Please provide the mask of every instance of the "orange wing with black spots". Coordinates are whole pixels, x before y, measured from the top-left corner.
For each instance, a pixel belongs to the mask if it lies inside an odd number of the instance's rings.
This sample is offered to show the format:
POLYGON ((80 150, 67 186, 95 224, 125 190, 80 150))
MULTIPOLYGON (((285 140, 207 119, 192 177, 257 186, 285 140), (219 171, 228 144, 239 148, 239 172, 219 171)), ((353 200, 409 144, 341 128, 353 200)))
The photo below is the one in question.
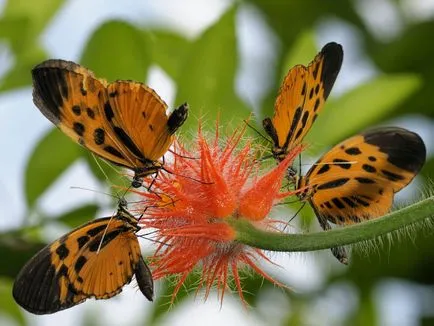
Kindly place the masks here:
POLYGON ((166 113, 167 105, 152 89, 138 82, 128 81, 116 81, 112 83, 96 78, 90 70, 72 62, 60 60, 48 60, 38 65, 32 70, 33 84, 33 99, 35 104, 45 116, 69 137, 101 157, 113 163, 133 170, 135 174, 133 186, 140 187, 142 177, 155 173, 161 168, 161 164, 158 160, 169 148, 173 140, 173 134, 186 120, 188 113, 188 105, 184 104, 172 112, 168 117, 166 113))
MULTIPOLYGON (((350 224, 381 216, 389 212, 393 203, 394 194, 406 186, 418 173, 426 160, 426 149, 423 141, 417 134, 402 128, 394 127, 387 127, 368 131, 350 138, 335 146, 318 161, 298 183, 297 189, 306 188, 299 195, 302 200, 308 200, 314 210, 321 225, 325 230, 330 228, 328 222, 339 224, 350 224)), ((340 260, 345 259, 342 248, 340 254, 335 254, 340 260)))
POLYGON ((274 157, 279 161, 283 160, 291 149, 300 144, 316 119, 330 93, 341 67, 343 59, 343 53, 342 46, 333 42, 325 45, 310 64, 306 67, 302 65, 298 65, 290 69, 281 86, 274 108, 274 115, 272 119, 268 118, 263 120, 263 125, 264 129, 271 138, 274 144, 272 152, 274 157))
POLYGON ((26 263, 18 275, 13 286, 13 295, 17 303, 28 311, 37 314, 48 314, 69 308, 80 303, 89 298, 107 299, 121 292, 123 286, 131 281, 133 275, 135 275, 141 291, 148 300, 153 301, 153 282, 151 272, 143 260, 137 238, 135 234, 139 229, 136 219, 121 207, 115 216, 98 219, 81 226, 45 247, 26 263))

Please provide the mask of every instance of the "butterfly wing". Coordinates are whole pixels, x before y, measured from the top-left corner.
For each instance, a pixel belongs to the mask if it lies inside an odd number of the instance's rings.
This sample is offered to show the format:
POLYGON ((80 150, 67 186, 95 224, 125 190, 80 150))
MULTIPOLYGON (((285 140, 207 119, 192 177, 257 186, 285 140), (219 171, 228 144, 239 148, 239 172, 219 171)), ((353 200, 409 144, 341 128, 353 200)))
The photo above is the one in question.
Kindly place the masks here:
MULTIPOLYGON (((76 305, 89 298, 104 299, 109 298, 119 293, 124 285, 130 282, 133 274, 144 267, 139 265, 143 263, 137 238, 135 235, 136 225, 126 222, 125 218, 118 213, 115 217, 98 219, 76 229, 44 248, 31 259, 23 268, 18 275, 13 288, 13 295, 17 303, 30 312, 37 314, 53 313, 76 305)), ((150 289, 147 294, 152 293, 153 285, 150 272, 147 279, 142 280, 150 289)))
POLYGON ((186 103, 177 109, 169 118, 166 113, 167 105, 152 89, 141 83, 128 81, 117 81, 108 85, 109 103, 107 109, 111 109, 109 120, 113 130, 118 138, 137 160, 136 166, 140 166, 145 160, 155 161, 164 155, 173 141, 173 133, 182 125, 186 118, 188 110, 186 103), (177 120, 171 117, 176 117, 180 112, 184 113, 177 120))
POLYGON ((283 160, 288 152, 295 146, 300 144, 316 119, 330 93, 341 67, 343 58, 343 51, 341 45, 333 42, 325 45, 308 67, 302 65, 298 65, 292 68, 286 76, 281 86, 274 108, 274 115, 272 119, 267 118, 263 120, 264 129, 271 138, 274 144, 273 153, 274 157, 279 160, 283 160))
POLYGON ((33 95, 34 103, 46 117, 72 139, 101 157, 115 164, 126 167, 145 175, 154 173, 156 162, 168 149, 172 141, 173 134, 184 122, 188 113, 188 108, 185 103, 167 118, 166 111, 167 106, 152 89, 138 82, 126 81, 119 81, 109 84, 105 80, 97 79, 91 71, 75 63, 61 60, 48 60, 35 67, 32 72, 34 90, 33 95))
POLYGON ((307 186, 305 192, 300 195, 307 197, 318 217, 337 224, 345 224, 352 223, 381 216, 389 212, 393 202, 393 196, 413 179, 423 166, 426 156, 426 149, 423 141, 417 134, 402 128, 390 127, 368 131, 350 138, 335 146, 316 163, 300 181, 299 188, 307 186))

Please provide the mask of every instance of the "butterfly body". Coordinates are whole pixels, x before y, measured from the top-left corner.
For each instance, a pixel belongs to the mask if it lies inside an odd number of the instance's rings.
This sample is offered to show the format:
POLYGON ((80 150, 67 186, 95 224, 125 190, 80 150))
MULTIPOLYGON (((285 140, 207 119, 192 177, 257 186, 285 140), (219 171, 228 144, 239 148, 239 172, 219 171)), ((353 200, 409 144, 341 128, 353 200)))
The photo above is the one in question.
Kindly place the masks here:
POLYGON ((48 314, 72 307, 84 301, 89 298, 104 299, 110 298, 121 292, 123 286, 131 281, 133 275, 135 275, 141 291, 148 300, 152 301, 153 295, 153 285, 152 274, 142 258, 136 232, 140 229, 137 224, 137 220, 124 209, 121 206, 115 216, 97 219, 81 226, 48 245, 27 262, 18 275, 13 286, 13 295, 17 303, 30 312, 37 314, 48 314))
POLYGON ((117 165, 131 169, 135 173, 133 187, 140 187, 142 178, 152 174, 162 168, 162 163, 158 161, 168 150, 173 141, 174 134, 187 118, 188 114, 188 107, 186 103, 177 108, 168 117, 166 113, 167 105, 154 90, 139 82, 121 80, 110 83, 103 79, 96 78, 93 72, 73 62, 60 60, 48 60, 36 66, 32 71, 33 85, 33 100, 35 104, 44 115, 48 119, 70 138, 99 156, 117 165))

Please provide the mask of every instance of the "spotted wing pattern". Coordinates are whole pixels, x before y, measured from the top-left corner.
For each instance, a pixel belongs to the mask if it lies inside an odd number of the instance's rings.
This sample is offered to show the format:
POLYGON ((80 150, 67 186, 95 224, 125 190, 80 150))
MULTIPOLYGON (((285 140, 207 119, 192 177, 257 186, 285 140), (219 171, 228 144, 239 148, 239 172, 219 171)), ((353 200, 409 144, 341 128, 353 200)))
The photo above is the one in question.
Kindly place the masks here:
POLYGON ((307 198, 316 212, 318 217, 336 224, 348 224, 381 216, 389 212, 393 202, 393 196, 410 182, 417 174, 423 166, 426 156, 426 149, 423 141, 417 134, 402 128, 394 127, 389 127, 368 131, 350 138, 335 146, 316 163, 300 181, 298 187, 301 188, 306 186, 306 190, 299 196, 307 198))
POLYGON ((343 53, 342 46, 333 42, 325 45, 310 64, 306 67, 302 65, 298 65, 290 69, 281 86, 274 108, 274 115, 272 119, 268 118, 263 120, 263 125, 264 129, 271 138, 274 144, 272 152, 274 157, 279 161, 283 160, 291 149, 300 144, 316 119, 331 91, 341 67, 343 59, 343 53))
POLYGON ((136 219, 121 207, 115 216, 98 219, 81 226, 48 245, 39 252, 22 268, 15 281, 13 288, 13 296, 18 304, 28 311, 37 314, 48 314, 69 308, 80 303, 89 298, 107 299, 121 292, 123 286, 131 281, 134 273, 141 291, 151 302, 153 297, 153 282, 151 272, 141 256, 138 240, 135 234, 139 229, 136 219))
MULTIPOLYGON (((69 137, 101 157, 115 164, 129 168, 135 172, 135 180, 139 181, 142 177, 154 173, 161 167, 161 163, 157 161, 167 151, 173 140, 173 134, 186 120, 188 113, 188 104, 183 104, 168 117, 166 113, 167 105, 152 89, 141 83, 132 81, 116 81, 112 83, 96 78, 93 72, 75 63, 61 60, 48 60, 38 65, 32 70, 33 84, 33 99, 35 104, 45 116, 69 137)), ((140 186, 141 182, 137 182, 134 186, 140 186)))

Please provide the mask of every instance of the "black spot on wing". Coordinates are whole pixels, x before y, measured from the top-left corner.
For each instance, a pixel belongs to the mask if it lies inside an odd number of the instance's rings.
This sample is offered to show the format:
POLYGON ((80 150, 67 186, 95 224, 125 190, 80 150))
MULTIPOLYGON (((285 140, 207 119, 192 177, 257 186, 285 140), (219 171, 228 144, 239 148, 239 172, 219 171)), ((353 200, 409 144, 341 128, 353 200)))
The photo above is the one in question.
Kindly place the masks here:
POLYGON ((74 132, 79 136, 83 136, 85 131, 85 127, 82 123, 76 122, 74 122, 73 127, 74 132))
POLYGON ((86 236, 81 236, 77 239, 78 249, 80 249, 89 242, 90 238, 88 235, 84 235, 86 236))
POLYGON ((321 75, 321 81, 323 85, 324 91, 324 99, 327 99, 335 82, 341 67, 343 59, 343 51, 342 46, 334 42, 330 42, 323 47, 320 53, 323 57, 323 63, 321 75))
POLYGON ((276 129, 275 128, 270 118, 265 118, 262 122, 264 130, 271 138, 273 142, 275 147, 277 147, 279 146, 279 142, 276 129))
POLYGON ((114 113, 112 108, 109 102, 106 102, 104 105, 104 110, 105 116, 108 122, 111 122, 114 117, 114 113))
POLYGON ((357 147, 351 147, 347 149, 346 148, 345 153, 347 153, 349 155, 357 155, 361 154, 361 152, 359 148, 357 147))
POLYGON ((90 237, 93 237, 97 235, 101 232, 105 230, 107 226, 106 224, 102 224, 88 230, 87 233, 90 237))
POLYGON ((374 173, 376 172, 376 168, 374 166, 367 164, 363 164, 362 167, 363 170, 369 173, 374 173))
POLYGON ((336 179, 322 184, 317 187, 318 190, 330 189, 339 187, 347 183, 350 179, 351 178, 339 178, 341 179, 336 179))
POLYGON ((122 226, 112 231, 108 232, 104 235, 99 236, 92 240, 88 247, 91 252, 95 252, 99 249, 101 250, 120 234, 123 233, 127 232, 131 230, 130 228, 126 226, 122 226))
POLYGON ((95 118, 95 114, 94 110, 88 107, 87 109, 86 107, 86 112, 89 118, 91 118, 93 121, 95 118))
POLYGON ((381 170, 382 174, 389 180, 391 181, 395 181, 404 180, 405 178, 401 175, 394 173, 390 171, 385 170, 381 170))
POLYGON ((293 118, 290 128, 288 133, 287 138, 285 141, 285 148, 287 147, 292 137, 301 118, 302 112, 302 108, 300 107, 298 107, 295 112, 293 118))
POLYGON ((98 128, 94 130, 94 140, 95 144, 100 145, 104 144, 105 140, 105 133, 104 129, 100 128, 98 128))
POLYGON ((375 180, 368 178, 360 177, 356 177, 355 180, 357 180, 359 183, 364 184, 374 184, 375 182, 375 180))
POLYGON ((115 126, 113 129, 117 137, 127 149, 137 157, 142 160, 146 158, 144 156, 142 153, 131 138, 130 137, 123 129, 115 126))
POLYGON ((73 106, 72 107, 72 111, 76 116, 80 116, 81 114, 81 110, 80 106, 76 105, 75 105, 73 106))
POLYGON ((343 197, 341 198, 345 203, 345 205, 346 203, 349 207, 354 208, 358 206, 353 200, 347 197, 343 197))
POLYGON ((338 209, 344 209, 345 207, 345 206, 338 198, 334 198, 330 201, 332 201, 338 209))
POLYGON ((363 134, 365 142, 378 147, 380 151, 388 155, 388 161, 399 168, 414 173, 418 173, 425 162, 426 156, 426 148, 424 143, 418 134, 412 132, 402 128, 394 127, 388 127, 386 128, 374 129, 363 134))
POLYGON ((121 159, 125 159, 122 153, 121 154, 118 150, 111 146, 106 146, 102 149, 107 152, 121 159))
POLYGON ((330 168, 329 164, 324 164, 317 172, 317 174, 322 174, 330 170, 330 168))
POLYGON ((83 267, 86 263, 87 262, 87 258, 83 256, 79 256, 75 264, 74 263, 74 268, 77 273, 79 273, 83 267))
POLYGON ((336 163, 336 166, 341 167, 339 168, 345 169, 347 170, 351 168, 351 163, 349 161, 342 159, 335 159, 334 158, 333 163, 336 163))
POLYGON ((58 245, 60 246, 56 248, 56 253, 58 256, 60 260, 64 260, 69 254, 69 250, 63 242, 62 244, 58 245))

